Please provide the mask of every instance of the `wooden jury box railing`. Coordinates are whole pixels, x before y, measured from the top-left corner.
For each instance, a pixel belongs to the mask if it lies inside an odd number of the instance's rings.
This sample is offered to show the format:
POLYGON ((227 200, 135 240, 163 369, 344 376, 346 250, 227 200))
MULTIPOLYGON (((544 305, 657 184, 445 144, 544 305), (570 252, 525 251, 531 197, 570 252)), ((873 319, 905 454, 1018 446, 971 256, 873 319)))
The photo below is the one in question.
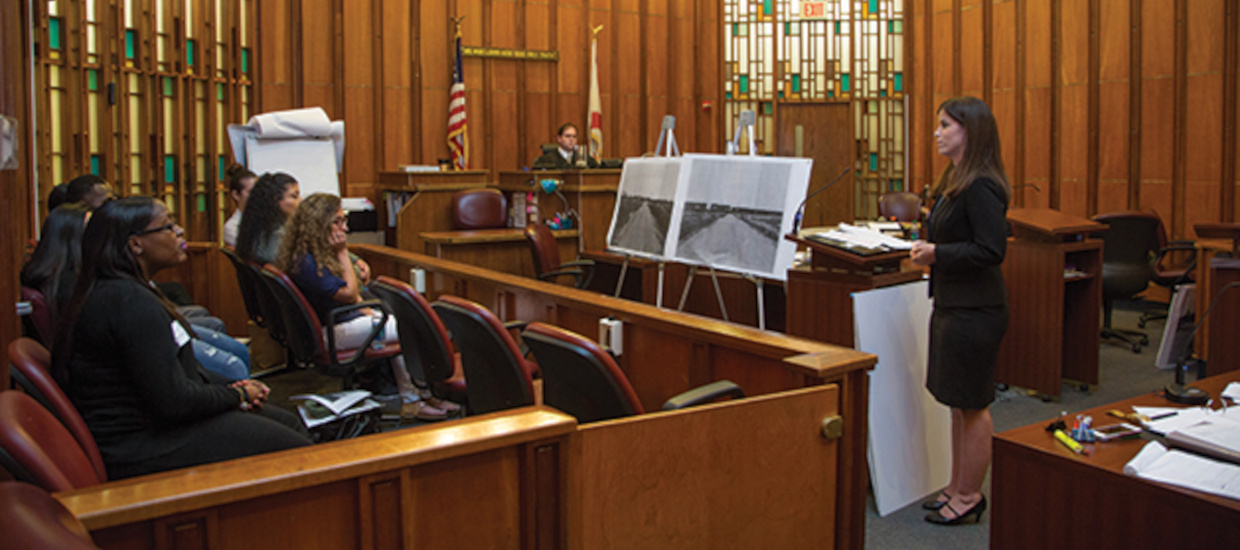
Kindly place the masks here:
POLYGON ((877 358, 857 351, 740 326, 378 246, 351 247, 370 263, 375 274, 406 279, 412 267, 426 270, 428 300, 449 293, 480 301, 503 318, 549 322, 590 336, 602 316, 624 321, 625 348, 619 360, 647 411, 657 411, 665 398, 703 383, 725 378, 739 383, 751 397, 682 411, 660 412, 581 426, 551 409, 523 409, 132 479, 56 495, 91 528, 98 543, 105 547, 396 547, 451 545, 471 547, 572 548, 784 547, 863 548, 866 482, 867 373, 877 358))

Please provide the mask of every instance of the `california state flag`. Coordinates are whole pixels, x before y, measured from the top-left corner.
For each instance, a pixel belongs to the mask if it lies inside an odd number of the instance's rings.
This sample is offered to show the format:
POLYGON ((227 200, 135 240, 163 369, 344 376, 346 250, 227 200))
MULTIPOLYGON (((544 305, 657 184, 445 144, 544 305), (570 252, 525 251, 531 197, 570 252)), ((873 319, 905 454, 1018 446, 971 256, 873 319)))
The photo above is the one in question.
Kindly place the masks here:
POLYGON ((589 110, 589 153, 596 163, 601 159, 603 148, 603 139, 601 127, 601 103, 599 93, 597 53, 597 33, 595 33, 592 44, 592 61, 590 83, 589 110))

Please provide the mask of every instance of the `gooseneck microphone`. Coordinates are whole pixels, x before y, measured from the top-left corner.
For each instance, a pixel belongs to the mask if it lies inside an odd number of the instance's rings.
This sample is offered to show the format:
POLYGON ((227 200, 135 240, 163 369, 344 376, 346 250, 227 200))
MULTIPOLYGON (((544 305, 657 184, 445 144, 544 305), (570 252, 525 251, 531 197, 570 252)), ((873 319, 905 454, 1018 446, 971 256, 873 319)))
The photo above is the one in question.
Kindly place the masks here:
POLYGON ((801 202, 796 211, 792 232, 795 236, 801 229, 803 212, 809 200, 815 196, 829 189, 854 168, 850 166, 845 169, 829 183, 819 189, 812 192, 801 202))

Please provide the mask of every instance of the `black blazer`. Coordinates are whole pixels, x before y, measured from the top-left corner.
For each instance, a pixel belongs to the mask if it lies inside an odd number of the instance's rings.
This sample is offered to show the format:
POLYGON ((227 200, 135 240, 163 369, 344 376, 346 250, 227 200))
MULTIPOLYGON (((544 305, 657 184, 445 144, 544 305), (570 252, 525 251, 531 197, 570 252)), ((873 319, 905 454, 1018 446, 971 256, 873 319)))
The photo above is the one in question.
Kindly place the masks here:
MULTIPOLYGON (((534 161, 533 168, 538 169, 565 170, 571 170, 575 168, 572 163, 565 159, 558 148, 545 153, 534 161)), ((585 157, 588 168, 598 168, 598 163, 591 157, 582 152, 585 157)))
POLYGON ((930 295, 935 298, 935 307, 976 307, 999 306, 1006 304, 1006 291, 1000 264, 1004 261, 1007 233, 1006 211, 1007 207, 1005 194, 1000 185, 988 178, 980 178, 953 198, 940 197, 935 203, 927 223, 926 240, 935 244, 936 263, 931 266, 930 295))

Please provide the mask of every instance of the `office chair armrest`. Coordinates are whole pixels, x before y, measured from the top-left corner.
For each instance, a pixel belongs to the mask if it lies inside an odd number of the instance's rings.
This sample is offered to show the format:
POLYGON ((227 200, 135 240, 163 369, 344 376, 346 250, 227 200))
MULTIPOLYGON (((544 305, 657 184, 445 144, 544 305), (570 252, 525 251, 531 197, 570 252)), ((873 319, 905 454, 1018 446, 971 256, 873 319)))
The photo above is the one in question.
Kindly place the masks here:
POLYGON ((342 364, 337 360, 334 327, 341 316, 365 308, 377 309, 381 314, 378 324, 372 321, 372 326, 363 343, 358 347, 356 351, 345 363, 353 363, 365 353, 386 324, 390 313, 383 306, 382 300, 368 300, 358 303, 334 308, 329 313, 328 324, 326 332, 327 338, 328 354, 334 367, 342 364))
POLYGON ((562 263, 559 268, 580 267, 592 267, 595 265, 595 261, 590 259, 581 259, 562 263))
POLYGON ((707 404, 723 397, 730 397, 737 399, 746 397, 743 391, 737 384, 727 380, 721 380, 679 394, 667 400, 662 407, 663 411, 677 410, 707 404))
POLYGON ((511 321, 503 322, 504 328, 510 331, 517 330, 518 334, 514 335, 514 339, 518 346, 522 358, 528 358, 530 355, 530 350, 524 339, 519 334, 529 323, 529 321, 515 320, 511 321))

